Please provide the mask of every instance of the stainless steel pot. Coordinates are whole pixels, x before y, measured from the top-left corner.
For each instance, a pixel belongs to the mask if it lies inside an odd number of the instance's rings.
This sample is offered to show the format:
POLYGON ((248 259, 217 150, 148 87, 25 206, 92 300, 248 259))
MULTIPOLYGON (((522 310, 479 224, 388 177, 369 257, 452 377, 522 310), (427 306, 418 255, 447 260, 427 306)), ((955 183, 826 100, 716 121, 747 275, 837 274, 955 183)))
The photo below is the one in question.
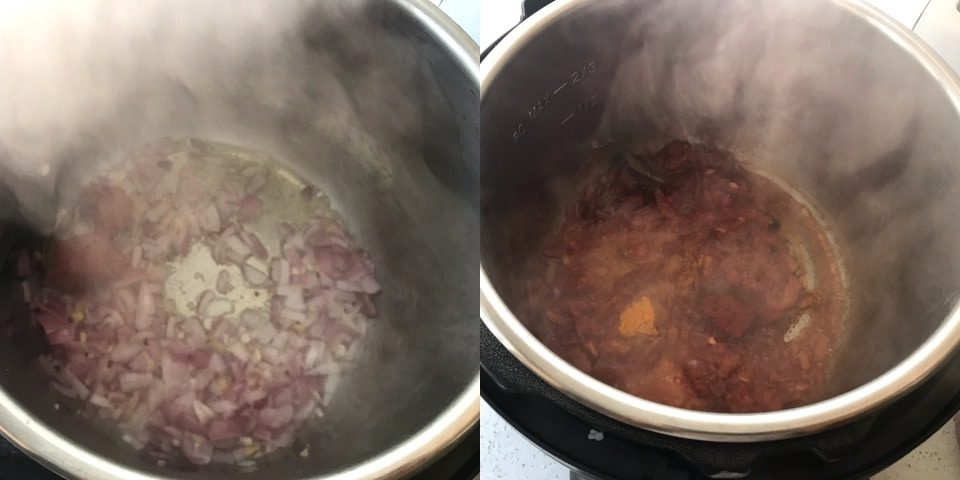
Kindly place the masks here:
POLYGON ((716 441, 745 442, 801 436, 860 418, 917 386, 948 359, 960 342, 960 250, 960 167, 955 154, 960 144, 960 84, 956 75, 912 33, 863 2, 852 0, 797 2, 610 0, 558 0, 519 26, 483 61, 481 87, 481 318, 494 334, 526 366, 565 394, 602 413, 632 425, 682 437, 716 441), (783 180, 819 207, 843 251, 851 304, 845 347, 836 356, 829 399, 800 408, 757 414, 719 414, 679 409, 637 398, 599 382, 565 362, 536 339, 511 310, 520 299, 517 266, 538 255, 572 192, 570 179, 595 145, 624 141, 656 148, 670 138, 706 142, 731 150, 750 168, 783 180))
MULTIPOLYGON (((269 2, 247 1, 92 1, 5 5, 0 20, 0 55, 7 67, 0 79, 0 199, 0 244, 6 249, 20 240, 13 232, 50 233, 57 210, 95 170, 159 136, 196 137, 229 143, 266 153, 326 192, 363 248, 369 251, 383 285, 379 319, 372 325, 356 370, 345 375, 323 421, 305 428, 302 438, 314 446, 306 459, 285 451, 244 479, 342 479, 407 478, 443 453, 479 421, 479 396, 476 274, 478 269, 478 47, 427 0, 269 2)), ((32 326, 16 284, 3 283, 0 299, 0 432, 40 462, 68 478, 121 480, 222 478, 239 474, 231 468, 213 465, 187 470, 164 468, 129 448, 119 439, 64 408, 54 409, 57 398, 32 360, 43 348, 31 342, 32 326)))

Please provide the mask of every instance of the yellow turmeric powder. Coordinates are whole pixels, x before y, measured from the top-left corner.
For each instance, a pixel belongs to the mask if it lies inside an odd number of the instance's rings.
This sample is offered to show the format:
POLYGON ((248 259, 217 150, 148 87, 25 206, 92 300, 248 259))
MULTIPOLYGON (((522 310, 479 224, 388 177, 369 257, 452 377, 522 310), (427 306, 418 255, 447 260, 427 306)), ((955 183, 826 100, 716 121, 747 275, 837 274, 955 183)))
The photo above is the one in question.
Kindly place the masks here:
POLYGON ((655 318, 655 310, 652 302, 648 297, 644 296, 639 299, 632 302, 620 313, 618 330, 621 335, 631 337, 641 334, 653 336, 659 335, 654 322, 655 318))

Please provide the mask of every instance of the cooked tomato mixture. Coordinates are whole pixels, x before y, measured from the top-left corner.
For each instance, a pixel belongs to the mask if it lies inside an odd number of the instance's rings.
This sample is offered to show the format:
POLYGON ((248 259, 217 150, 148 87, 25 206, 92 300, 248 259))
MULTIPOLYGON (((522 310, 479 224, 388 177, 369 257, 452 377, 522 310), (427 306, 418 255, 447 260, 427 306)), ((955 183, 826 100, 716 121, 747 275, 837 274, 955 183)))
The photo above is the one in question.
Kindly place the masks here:
POLYGON ((702 146, 675 141, 642 162, 659 172, 658 182, 638 173, 623 162, 590 179, 579 196, 566 210, 556 233, 545 248, 546 267, 525 286, 526 306, 519 310, 533 332, 555 352, 581 370, 617 388, 646 399, 678 407, 717 412, 761 412, 799 406, 821 400, 846 311, 844 285, 834 246, 810 210, 772 181, 746 171, 731 154, 702 146))

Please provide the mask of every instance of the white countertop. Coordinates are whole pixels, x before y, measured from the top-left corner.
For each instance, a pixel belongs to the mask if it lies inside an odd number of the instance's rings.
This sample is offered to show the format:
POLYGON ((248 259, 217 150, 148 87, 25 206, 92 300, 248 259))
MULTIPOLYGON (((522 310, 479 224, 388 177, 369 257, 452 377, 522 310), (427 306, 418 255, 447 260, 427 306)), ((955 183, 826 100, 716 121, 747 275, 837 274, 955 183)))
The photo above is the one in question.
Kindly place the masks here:
POLYGON ((439 5, 442 10, 460 25, 467 34, 471 36, 476 43, 481 44, 481 5, 483 2, 485 8, 484 0, 430 0, 435 4, 439 5))
MULTIPOLYGON (((569 476, 568 469, 541 451, 495 413, 487 404, 483 403, 481 407, 481 477, 487 480, 499 479, 512 480, 566 480, 569 476)), ((922 445, 888 469, 874 476, 871 480, 960 480, 960 449, 952 420, 922 445)), ((478 33, 475 37, 484 49, 518 21, 521 13, 519 0, 462 0, 467 1, 483 2, 478 33)), ((912 30, 927 7, 928 0, 866 0, 912 30)))

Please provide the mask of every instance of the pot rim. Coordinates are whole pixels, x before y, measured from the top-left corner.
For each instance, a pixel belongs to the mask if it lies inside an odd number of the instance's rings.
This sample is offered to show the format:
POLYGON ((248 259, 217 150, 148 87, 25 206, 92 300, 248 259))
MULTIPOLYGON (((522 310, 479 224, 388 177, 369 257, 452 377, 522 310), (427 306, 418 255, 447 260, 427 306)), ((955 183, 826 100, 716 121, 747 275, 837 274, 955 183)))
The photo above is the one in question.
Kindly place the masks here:
MULTIPOLYGON (((678 437, 698 440, 739 443, 786 439, 810 434, 851 421, 872 410, 880 407, 918 386, 951 357, 960 342, 960 303, 956 303, 940 325, 915 351, 897 365, 871 381, 845 393, 810 405, 771 412, 740 414, 705 412, 673 407, 636 397, 597 380, 566 362, 537 339, 517 318, 506 305, 489 279, 481 260, 480 278, 481 319, 505 348, 529 369, 562 393, 607 416, 634 426, 678 437)), ((914 57, 947 94, 956 111, 960 114, 960 77, 913 32, 863 0, 831 0, 837 7, 845 9, 869 23, 914 57)), ((588 5, 591 0, 557 0, 520 24, 499 43, 481 63, 481 108, 491 85, 506 65, 528 41, 548 28, 556 21, 588 5)))
MULTIPOLYGON (((305 480, 370 480, 407 478, 421 470, 452 447, 480 422, 480 366, 454 400, 428 424, 409 438, 360 464, 326 475, 297 477, 305 480)), ((171 476, 148 473, 99 455, 64 437, 32 414, 0 388, 0 433, 31 458, 65 478, 78 478, 104 480, 170 480, 171 476)), ((433 33, 440 44, 445 45, 451 56, 474 84, 479 84, 479 47, 459 26, 436 5, 428 0, 394 0, 433 33)))

